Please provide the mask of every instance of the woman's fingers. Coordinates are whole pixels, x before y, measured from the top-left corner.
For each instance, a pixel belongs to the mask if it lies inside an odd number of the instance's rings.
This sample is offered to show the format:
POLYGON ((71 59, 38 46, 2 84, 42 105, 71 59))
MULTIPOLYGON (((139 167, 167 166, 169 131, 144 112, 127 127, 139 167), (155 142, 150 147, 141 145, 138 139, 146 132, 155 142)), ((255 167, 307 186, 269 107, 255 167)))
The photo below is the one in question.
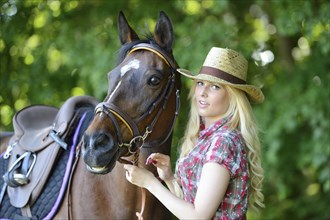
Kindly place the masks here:
POLYGON ((153 164, 157 164, 157 160, 153 159, 149 157, 148 157, 146 161, 146 165, 153 164))
POLYGON ((132 165, 125 164, 124 167, 124 168, 126 171, 125 175, 127 180, 133 184, 137 186, 146 188, 152 181, 153 178, 157 180, 151 172, 143 168, 132 165))
POLYGON ((124 165, 124 169, 126 169, 126 179, 130 182, 134 184, 136 184, 140 182, 144 173, 142 169, 137 167, 137 166, 126 164, 124 165))
POLYGON ((124 168, 125 170, 129 171, 133 169, 134 165, 126 164, 125 163, 124 168))
POLYGON ((134 166, 126 164, 125 163, 124 168, 126 171, 125 176, 126 174, 126 179, 130 182, 132 183, 131 175, 132 167, 134 166))
POLYGON ((156 168, 157 166, 157 170, 159 178, 163 180, 166 180, 172 177, 173 175, 171 167, 170 157, 167 155, 159 153, 153 153, 148 157, 146 161, 146 165, 151 164, 153 164, 156 168))
POLYGON ((154 153, 152 154, 148 157, 146 161, 146 165, 153 164, 158 167, 161 166, 169 166, 170 162, 170 159, 168 155, 166 155, 159 153, 154 153))

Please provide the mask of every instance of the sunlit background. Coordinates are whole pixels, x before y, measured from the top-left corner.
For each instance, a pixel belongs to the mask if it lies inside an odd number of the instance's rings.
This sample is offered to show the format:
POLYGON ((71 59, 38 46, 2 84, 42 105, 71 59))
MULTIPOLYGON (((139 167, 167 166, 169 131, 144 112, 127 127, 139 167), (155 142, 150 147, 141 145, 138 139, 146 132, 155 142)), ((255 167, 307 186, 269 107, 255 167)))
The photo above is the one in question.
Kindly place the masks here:
MULTIPOLYGON (((329 59, 330 43, 330 3, 326 0, 199 0, 173 1, 129 0, 82 0, 78 1, 60 0, 0 0, 0 69, 0 131, 12 130, 12 118, 17 111, 31 104, 46 104, 58 107, 71 96, 88 94, 103 100, 107 91, 107 74, 115 65, 117 52, 120 46, 117 30, 117 19, 120 9, 124 12, 129 22, 142 37, 154 28, 160 11, 165 11, 173 22, 175 37, 174 54, 179 66, 197 73, 209 49, 214 46, 230 48, 241 52, 249 61, 249 82, 259 86, 267 98, 262 105, 253 106, 262 131, 261 137, 263 146, 262 160, 265 171, 264 191, 266 207, 259 215, 249 212, 249 219, 309 219, 322 220, 330 219, 330 145, 329 141, 330 107, 329 95, 330 67, 329 59)), ((177 156, 178 141, 182 137, 188 113, 187 93, 191 82, 183 79, 182 105, 173 140, 173 162, 177 156)))

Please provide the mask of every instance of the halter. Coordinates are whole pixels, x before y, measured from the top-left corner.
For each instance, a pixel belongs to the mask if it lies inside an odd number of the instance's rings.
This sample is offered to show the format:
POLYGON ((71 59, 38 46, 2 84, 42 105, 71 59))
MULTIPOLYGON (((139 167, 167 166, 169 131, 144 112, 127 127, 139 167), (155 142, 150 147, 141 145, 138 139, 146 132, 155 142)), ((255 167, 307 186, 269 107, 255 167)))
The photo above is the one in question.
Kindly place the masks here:
MULTIPOLYGON (((118 107, 112 103, 102 102, 97 105, 95 109, 95 114, 101 113, 105 113, 111 120, 111 122, 115 128, 119 148, 126 147, 128 148, 129 153, 133 154, 142 147, 146 148, 145 142, 149 135, 152 131, 164 109, 166 108, 168 100, 175 86, 175 66, 174 62, 170 59, 168 55, 163 52, 158 46, 145 43, 141 43, 132 47, 132 49, 128 52, 126 56, 137 50, 146 50, 152 52, 162 59, 171 69, 171 73, 167 81, 165 88, 155 102, 151 104, 146 112, 138 118, 136 122, 126 113, 118 107), (141 134, 137 125, 138 123, 152 113, 159 106, 160 106, 157 113, 153 120, 145 129, 144 133, 141 134), (132 139, 128 143, 124 143, 123 140, 118 121, 121 121, 128 129, 132 135, 132 139)), ((180 90, 176 87, 176 107, 174 119, 173 119, 171 128, 164 140, 159 144, 161 145, 167 141, 173 130, 177 115, 179 111, 180 105, 180 90)))

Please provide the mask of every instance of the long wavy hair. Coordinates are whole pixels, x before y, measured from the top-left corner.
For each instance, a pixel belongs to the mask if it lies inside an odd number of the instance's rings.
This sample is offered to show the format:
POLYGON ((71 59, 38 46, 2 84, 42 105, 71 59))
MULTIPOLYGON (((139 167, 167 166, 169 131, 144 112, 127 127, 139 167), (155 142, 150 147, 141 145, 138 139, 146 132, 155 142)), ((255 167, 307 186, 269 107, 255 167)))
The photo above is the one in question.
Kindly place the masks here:
MULTIPOLYGON (((261 165, 260 154, 260 150, 259 129, 249 100, 244 92, 238 89, 225 85, 223 85, 228 92, 230 101, 228 109, 223 117, 232 116, 230 121, 227 122, 230 129, 237 129, 241 132, 247 148, 249 168, 250 177, 249 200, 249 205, 252 210, 257 211, 259 207, 264 208, 264 196, 262 192, 262 184, 264 177, 264 172, 261 165)), ((189 96, 191 103, 190 115, 184 135, 181 142, 181 150, 179 158, 180 159, 186 156, 194 147, 198 138, 198 134, 200 130, 200 117, 197 110, 196 98, 194 94, 196 84, 191 88, 189 96)))

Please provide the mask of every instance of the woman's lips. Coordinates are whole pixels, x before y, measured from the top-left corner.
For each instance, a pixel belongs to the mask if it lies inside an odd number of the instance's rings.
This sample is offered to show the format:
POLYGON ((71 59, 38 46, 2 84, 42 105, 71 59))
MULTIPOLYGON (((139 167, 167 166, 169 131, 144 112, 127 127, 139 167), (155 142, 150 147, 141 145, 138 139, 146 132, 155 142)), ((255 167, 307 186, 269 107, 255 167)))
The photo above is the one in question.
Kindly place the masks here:
POLYGON ((202 100, 199 100, 198 103, 199 103, 199 107, 202 108, 206 108, 209 104, 206 102, 202 100))

